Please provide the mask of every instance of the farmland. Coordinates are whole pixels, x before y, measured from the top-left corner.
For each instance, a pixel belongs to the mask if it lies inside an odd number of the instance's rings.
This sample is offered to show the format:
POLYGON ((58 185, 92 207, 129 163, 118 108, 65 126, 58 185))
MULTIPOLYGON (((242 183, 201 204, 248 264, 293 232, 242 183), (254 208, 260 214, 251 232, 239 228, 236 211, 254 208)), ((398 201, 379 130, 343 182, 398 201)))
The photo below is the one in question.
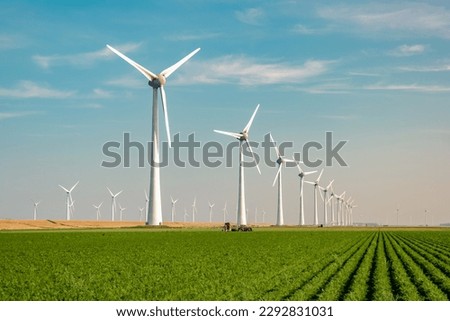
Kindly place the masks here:
POLYGON ((450 231, 445 229, 428 230, 410 229, 266 229, 248 233, 224 233, 209 229, 150 230, 144 229, 24 231, 0 232, 0 300, 450 300, 450 231))

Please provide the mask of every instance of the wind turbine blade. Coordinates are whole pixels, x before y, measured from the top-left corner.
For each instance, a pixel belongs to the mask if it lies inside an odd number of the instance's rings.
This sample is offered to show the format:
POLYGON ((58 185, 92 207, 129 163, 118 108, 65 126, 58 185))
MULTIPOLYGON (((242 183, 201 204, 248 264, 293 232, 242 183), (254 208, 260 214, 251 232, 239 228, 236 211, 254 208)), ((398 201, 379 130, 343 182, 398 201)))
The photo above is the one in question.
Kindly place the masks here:
POLYGON ((144 193, 146 201, 148 202, 149 200, 148 195, 146 189, 144 189, 144 193))
POLYGON ((113 52, 123 59, 138 70, 140 72, 150 81, 156 78, 158 77, 153 73, 144 67, 140 65, 123 54, 114 48, 108 45, 106 46, 113 52))
POLYGON ((274 186, 281 171, 282 166, 280 164, 277 172, 277 173, 273 182, 273 186, 274 186))
POLYGON ((199 48, 198 48, 192 52, 182 59, 173 65, 167 68, 161 72, 161 76, 162 75, 166 78, 167 78, 182 65, 187 61, 201 49, 199 48))
MULTIPOLYGON (((319 190, 319 194, 323 202, 324 201, 325 203, 325 201, 324 197, 320 191, 319 190)), ((324 190, 320 185, 319 188, 323 191, 324 190)))
POLYGON ((121 191, 114 195, 114 197, 116 197, 120 195, 123 191, 122 189, 121 191))
POLYGON ((305 176, 308 175, 318 172, 316 171, 308 171, 310 172, 305 172, 304 174, 305 176))
POLYGON ((70 193, 70 191, 66 189, 66 188, 61 185, 58 186, 62 188, 62 189, 68 193, 70 193))
POLYGON ((333 179, 326 188, 327 190, 330 189, 334 181, 333 179))
POLYGON ((257 169, 260 175, 261 175, 261 172, 256 160, 256 158, 250 145, 248 140, 245 140, 246 144, 248 147, 252 155, 252 157, 255 163, 257 169))
POLYGON ((230 132, 217 130, 214 130, 214 132, 219 133, 225 135, 226 135, 239 139, 242 137, 242 134, 230 132))
POLYGON ((114 198, 114 195, 111 190, 107 187, 106 187, 109 192, 112 198, 113 196, 114 198))
POLYGON ((270 132, 269 136, 270 134, 270 139, 271 141, 274 145, 274 147, 276 151, 277 157, 280 158, 281 156, 281 155, 272 136, 270 132))
POLYGON ((103 202, 101 202, 98 207, 100 208, 102 206, 103 202))
POLYGON ((315 182, 305 181, 307 180, 303 181, 308 184, 315 185, 315 182))
POLYGON ((162 104, 164 115, 165 124, 167 136, 169 147, 171 147, 171 138, 169 125, 168 112, 166 97, 164 86, 161 86, 160 89, 161 94, 162 104))
POLYGON ((317 182, 319 182, 324 170, 325 169, 322 169, 316 181, 317 182))
POLYGON ((296 160, 296 164, 300 174, 302 173, 306 174, 305 173, 302 169, 299 164, 301 162, 297 161, 296 160))
POLYGON ((248 123, 243 130, 243 132, 248 132, 251 126, 255 116, 260 106, 260 104, 258 104, 253 114, 248 123))
POLYGON ((78 185, 79 181, 77 181, 77 183, 68 191, 71 192, 72 192, 77 185, 78 185))

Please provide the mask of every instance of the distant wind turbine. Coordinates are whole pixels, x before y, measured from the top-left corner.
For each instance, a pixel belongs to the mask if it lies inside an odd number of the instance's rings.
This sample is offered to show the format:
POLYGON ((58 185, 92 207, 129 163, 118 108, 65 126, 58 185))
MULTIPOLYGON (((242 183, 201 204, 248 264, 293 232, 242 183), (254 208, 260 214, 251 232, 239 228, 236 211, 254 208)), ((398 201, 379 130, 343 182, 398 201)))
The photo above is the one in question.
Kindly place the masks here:
POLYGON ((255 116, 258 110, 260 105, 258 104, 254 112, 249 121, 242 131, 243 132, 238 133, 222 131, 218 130, 214 130, 214 132, 222 134, 233 137, 239 140, 240 153, 239 164, 239 176, 238 197, 237 220, 237 226, 247 225, 245 198, 244 174, 243 145, 245 143, 250 151, 257 168, 258 172, 261 174, 259 167, 256 161, 256 159, 249 142, 249 131, 255 116))
POLYGON ((209 220, 210 224, 212 221, 212 210, 215 204, 213 203, 212 205, 209 201, 208 203, 209 207, 209 220))
POLYGON ((38 205, 42 202, 40 201, 36 202, 33 202, 34 206, 32 207, 34 207, 33 214, 33 219, 36 220, 37 220, 37 209, 38 205))
MULTIPOLYGON (((145 201, 145 211, 147 216, 148 216, 149 211, 149 206, 148 208, 149 201, 148 194, 146 190, 147 189, 144 189, 145 201)), ((146 223, 148 219, 148 217, 146 219, 146 223)))
POLYGON ((111 220, 113 221, 115 220, 116 202, 116 197, 120 195, 122 192, 122 190, 116 194, 115 194, 107 187, 108 190, 110 194, 112 199, 111 206, 111 220))
POLYGON ((196 202, 196 197, 194 197, 194 200, 192 206, 192 222, 195 222, 195 214, 197 213, 196 202))
POLYGON ((123 213, 126 209, 127 208, 122 208, 122 207, 119 202, 120 216, 120 221, 123 221, 123 213))
POLYGON ((148 225, 160 225, 162 221, 161 194, 160 179, 160 167, 158 166, 160 163, 159 140, 159 128, 158 105, 158 90, 160 91, 164 116, 165 124, 169 146, 171 146, 171 139, 166 99, 166 95, 164 87, 166 83, 167 78, 182 65, 200 50, 200 48, 195 50, 173 65, 165 69, 158 75, 140 65, 109 45, 107 45, 108 48, 135 68, 148 79, 149 86, 153 88, 152 128, 152 143, 151 162, 149 200, 148 216, 146 223, 148 225))
POLYGON ((143 215, 143 213, 145 209, 145 207, 143 208, 138 208, 139 210, 140 215, 139 213, 140 221, 142 221, 143 215))
POLYGON ((102 206, 103 202, 102 202, 98 205, 93 205, 94 208, 96 208, 96 216, 98 222, 100 217, 101 217, 100 208, 102 206))
POLYGON ((327 194, 332 185, 334 181, 333 179, 329 184, 329 185, 324 188, 320 186, 319 185, 320 191, 321 189, 323 193, 323 197, 321 194, 321 198, 323 199, 324 205, 324 226, 327 226, 328 224, 328 210, 327 212, 329 200, 327 197, 327 194))
POLYGON ((317 198, 318 195, 317 195, 320 179, 323 173, 323 168, 315 182, 314 182, 305 181, 306 183, 314 185, 314 225, 318 225, 318 217, 317 198))
POLYGON ((297 162, 297 167, 299 171, 298 177, 299 175, 300 179, 300 206, 299 221, 299 225, 305 225, 304 202, 304 177, 311 174, 315 173, 318 171, 314 171, 304 172, 302 169, 299 164, 301 162, 297 162))
POLYGON ((285 158, 280 152, 275 143, 271 134, 270 135, 270 139, 274 146, 277 156, 278 170, 276 174, 275 178, 273 182, 273 186, 274 186, 278 178, 278 194, 277 213, 276 226, 280 226, 284 225, 284 218, 282 190, 282 171, 283 163, 286 167, 286 163, 294 163, 295 161, 291 159, 285 158))
POLYGON ((71 204, 73 204, 71 193, 77 185, 78 185, 79 181, 76 181, 78 182, 69 189, 67 189, 61 185, 59 185, 66 193, 66 219, 69 220, 71 219, 70 210, 71 204))
POLYGON ((223 209, 223 220, 225 224, 227 216, 228 214, 227 207, 227 203, 226 201, 223 209))
POLYGON ((171 221, 174 222, 175 214, 175 204, 177 203, 178 199, 174 200, 171 195, 171 221))

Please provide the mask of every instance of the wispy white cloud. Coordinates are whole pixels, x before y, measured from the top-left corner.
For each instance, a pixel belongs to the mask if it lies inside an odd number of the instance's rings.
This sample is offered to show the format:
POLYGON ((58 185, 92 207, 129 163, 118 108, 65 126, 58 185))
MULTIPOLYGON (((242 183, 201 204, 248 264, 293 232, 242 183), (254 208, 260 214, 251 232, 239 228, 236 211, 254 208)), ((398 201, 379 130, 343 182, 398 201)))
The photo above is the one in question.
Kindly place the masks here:
POLYGON ((450 38, 450 11, 443 7, 435 6, 423 3, 407 2, 391 3, 386 2, 380 3, 363 4, 356 6, 339 5, 335 6, 323 7, 318 10, 319 17, 338 23, 348 24, 353 27, 356 25, 359 28, 352 28, 353 32, 381 32, 385 35, 391 35, 384 32, 388 31, 410 36, 425 35, 436 37, 450 38))
POLYGON ((22 81, 14 88, 0 88, 0 97, 17 98, 52 98, 57 99, 66 98, 74 95, 76 93, 73 91, 65 91, 51 88, 47 86, 40 85, 34 82, 30 81, 22 81))
POLYGON ((40 112, 32 111, 25 111, 23 112, 0 112, 0 121, 1 121, 14 118, 19 118, 26 117, 32 115, 38 114, 40 112))
POLYGON ((183 74, 179 76, 177 83, 186 83, 186 81, 200 83, 214 84, 219 83, 236 83, 242 85, 256 85, 279 84, 300 83, 310 78, 316 77, 325 73, 328 71, 333 61, 315 60, 309 60, 300 65, 290 64, 286 63, 260 62, 255 59, 244 56, 236 56, 228 55, 200 63, 196 62, 192 62, 184 69, 183 74))
POLYGON ((17 36, 8 34, 0 34, 0 50, 7 50, 19 48, 23 47, 24 43, 23 39, 17 36))
POLYGON ((437 93, 441 93, 450 92, 450 87, 435 85, 429 85, 407 84, 394 84, 388 85, 378 84, 373 85, 369 85, 362 88, 368 90, 392 91, 409 91, 416 92, 437 93))
POLYGON ((321 118, 333 120, 347 121, 354 120, 358 118, 356 115, 320 115, 319 117, 321 118))
POLYGON ((171 35, 166 37, 167 40, 174 41, 184 41, 201 40, 212 39, 220 37, 223 33, 216 33, 201 32, 197 33, 184 33, 171 35))
POLYGON ((402 71, 411 72, 443 72, 450 71, 450 66, 449 62, 444 64, 427 66, 409 66, 399 67, 398 69, 402 71))
POLYGON ((389 55, 397 57, 403 57, 417 55, 424 53, 426 49, 426 46, 421 44, 417 44, 415 45, 401 45, 394 49, 389 51, 388 54, 389 55))
POLYGON ((92 98, 98 98, 102 99, 107 98, 112 98, 113 96, 113 94, 109 91, 103 90, 105 89, 95 88, 92 92, 92 98))
POLYGON ((128 88, 133 88, 135 89, 145 85, 146 83, 145 78, 144 78, 139 75, 135 73, 132 74, 134 75, 127 75, 115 78, 106 82, 107 85, 109 85, 128 88))
MULTIPOLYGON (((32 57, 33 61, 41 67, 46 69, 51 67, 63 65, 88 66, 92 64, 99 60, 107 59, 113 57, 114 55, 109 49, 105 47, 96 51, 66 55, 53 55, 47 56, 39 55, 35 55, 32 57)), ((125 54, 131 52, 136 51, 141 45, 141 43, 129 43, 125 44, 113 46, 125 54)))
POLYGON ((263 10, 260 8, 252 8, 242 11, 236 11, 235 13, 235 17, 241 22, 246 24, 255 25, 260 25, 262 22, 265 15, 263 10))

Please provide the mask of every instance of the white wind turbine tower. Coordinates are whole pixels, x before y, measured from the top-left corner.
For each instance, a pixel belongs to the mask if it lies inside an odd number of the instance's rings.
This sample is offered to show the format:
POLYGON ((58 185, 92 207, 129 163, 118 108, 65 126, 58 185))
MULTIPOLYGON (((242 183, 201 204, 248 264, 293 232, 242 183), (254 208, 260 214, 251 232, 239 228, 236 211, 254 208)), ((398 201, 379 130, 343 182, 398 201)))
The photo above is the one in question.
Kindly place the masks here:
POLYGON ((314 185, 314 225, 318 225, 318 218, 317 199, 317 195, 320 179, 323 173, 323 168, 315 182, 314 182, 305 181, 306 183, 314 185))
POLYGON ((247 225, 247 221, 245 199, 244 171, 243 148, 243 143, 245 142, 251 153, 256 165, 258 171, 261 175, 261 173, 248 139, 249 137, 249 131, 257 111, 258 111, 260 105, 258 104, 255 110, 248 123, 240 133, 226 132, 227 131, 214 130, 215 132, 233 137, 239 140, 239 147, 240 152, 239 157, 239 177, 238 196, 237 219, 237 226, 247 225))
POLYGON ((100 217, 101 217, 100 208, 102 206, 103 202, 102 202, 97 206, 98 205, 93 205, 94 208, 96 208, 96 218, 98 222, 100 217))
POLYGON ((211 204, 208 200, 209 210, 209 221, 211 224, 212 220, 212 210, 215 204, 213 203, 211 204))
POLYGON ((192 222, 195 222, 195 214, 197 213, 196 202, 196 197, 194 197, 194 200, 192 206, 192 222))
POLYGON ((297 167, 299 171, 298 177, 299 176, 300 178, 300 210, 299 221, 299 225, 305 225, 304 203, 304 196, 303 198, 304 192, 304 177, 311 174, 318 172, 316 171, 304 172, 301 168, 299 164, 299 162, 297 162, 297 167))
POLYGON ((149 86, 153 88, 152 128, 152 143, 151 162, 149 200, 148 216, 146 222, 147 225, 160 225, 162 221, 161 194, 160 181, 160 170, 159 166, 160 161, 159 144, 159 128, 158 105, 158 88, 160 91, 167 135, 169 146, 171 145, 171 140, 165 91, 164 87, 166 83, 167 78, 182 65, 200 50, 200 48, 198 48, 182 59, 175 64, 164 70, 159 74, 155 74, 137 63, 124 55, 112 47, 107 45, 108 48, 135 68, 148 79, 149 86))
POLYGON ((324 203, 324 226, 327 226, 328 224, 328 207, 329 199, 327 199, 327 194, 332 185, 334 181, 333 179, 329 184, 329 185, 324 188, 320 186, 319 187, 323 192, 323 196, 321 195, 322 198, 324 203))
POLYGON ((70 220, 70 211, 71 203, 73 206, 73 202, 72 198, 71 193, 77 185, 78 185, 79 181, 76 181, 78 182, 69 189, 67 189, 61 185, 59 185, 66 193, 66 219, 69 220, 70 220))
POLYGON ((114 221, 115 219, 116 201, 116 197, 120 195, 122 192, 122 190, 116 194, 115 194, 107 187, 108 190, 112 198, 111 207, 111 220, 114 221))
POLYGON ((273 182, 273 186, 274 186, 278 178, 278 193, 277 214, 276 225, 279 226, 284 225, 283 199, 282 198, 282 171, 283 163, 286 167, 286 163, 290 163, 288 162, 294 163, 295 161, 294 160, 285 158, 280 152, 275 143, 271 134, 270 135, 270 139, 274 146, 277 156, 278 170, 276 174, 275 178, 273 182))
POLYGON ((178 199, 174 200, 172 197, 173 196, 170 196, 171 198, 171 221, 174 222, 175 214, 175 204, 177 203, 178 199))
POLYGON ((42 202, 40 201, 36 202, 33 202, 34 206, 32 207, 34 207, 33 212, 33 219, 36 220, 37 220, 37 209, 38 205, 42 202))
POLYGON ((188 216, 189 216, 185 207, 184 212, 184 221, 185 223, 188 216))
POLYGON ((120 221, 123 221, 123 213, 125 209, 126 211, 126 208, 122 208, 122 207, 119 202, 120 216, 120 221))

